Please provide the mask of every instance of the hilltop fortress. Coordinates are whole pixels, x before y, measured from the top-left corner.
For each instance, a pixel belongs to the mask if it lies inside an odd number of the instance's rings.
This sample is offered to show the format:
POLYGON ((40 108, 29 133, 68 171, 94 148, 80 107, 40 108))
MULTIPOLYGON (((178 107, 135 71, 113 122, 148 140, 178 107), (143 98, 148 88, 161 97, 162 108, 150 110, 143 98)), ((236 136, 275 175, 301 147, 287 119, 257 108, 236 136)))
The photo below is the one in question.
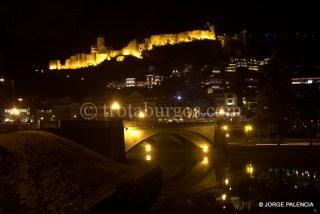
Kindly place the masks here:
POLYGON ((127 46, 126 46, 120 50, 115 50, 106 48, 104 41, 104 37, 98 37, 96 45, 91 46, 91 50, 90 53, 80 53, 72 56, 65 60, 64 64, 59 60, 50 60, 49 65, 49 70, 72 69, 76 69, 88 67, 92 66, 96 66, 106 60, 110 60, 114 58, 118 61, 123 61, 126 56, 132 56, 137 58, 142 59, 142 52, 151 50, 155 47, 170 45, 174 45, 183 43, 187 43, 199 40, 216 40, 216 37, 213 25, 209 25, 207 30, 196 30, 183 32, 176 34, 165 34, 153 35, 148 38, 144 39, 144 41, 140 43, 135 39, 130 41, 127 46))

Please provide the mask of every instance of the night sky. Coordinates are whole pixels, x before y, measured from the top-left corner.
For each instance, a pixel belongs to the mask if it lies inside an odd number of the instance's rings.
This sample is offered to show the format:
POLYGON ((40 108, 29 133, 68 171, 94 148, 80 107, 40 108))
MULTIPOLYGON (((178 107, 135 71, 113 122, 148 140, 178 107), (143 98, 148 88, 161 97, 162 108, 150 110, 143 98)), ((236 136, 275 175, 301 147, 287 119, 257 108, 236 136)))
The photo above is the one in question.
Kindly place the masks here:
POLYGON ((91 44, 94 43, 97 35, 105 35, 107 45, 116 48, 120 48, 133 38, 142 38, 155 33, 169 33, 190 30, 197 28, 203 28, 208 21, 216 26, 216 33, 237 33, 244 28, 253 33, 276 32, 299 32, 317 33, 319 17, 315 3, 292 3, 280 4, 276 2, 269 1, 262 3, 252 3, 240 1, 236 3, 228 1, 221 3, 198 0, 193 3, 186 1, 133 1, 119 1, 113 4, 96 0, 37 0, 5 1, 1 0, 0 7, 1 40, 0 45, 0 73, 15 73, 22 74, 37 68, 46 67, 49 59, 56 58, 63 58, 78 52, 88 52, 91 44))

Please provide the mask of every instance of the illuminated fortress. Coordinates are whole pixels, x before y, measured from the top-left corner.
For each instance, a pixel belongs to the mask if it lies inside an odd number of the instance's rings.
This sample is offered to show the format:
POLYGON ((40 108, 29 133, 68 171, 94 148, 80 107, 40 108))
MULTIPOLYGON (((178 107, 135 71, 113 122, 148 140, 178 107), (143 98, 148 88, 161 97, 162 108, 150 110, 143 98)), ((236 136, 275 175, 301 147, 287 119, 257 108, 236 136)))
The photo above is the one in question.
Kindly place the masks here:
POLYGON ((174 45, 178 44, 191 42, 199 40, 216 40, 216 34, 215 36, 214 26, 210 25, 207 30, 197 30, 184 32, 176 34, 165 34, 153 35, 148 38, 144 39, 144 42, 140 43, 135 39, 130 41, 127 46, 126 46, 120 50, 115 50, 106 48, 104 42, 104 37, 98 37, 96 45, 91 46, 91 53, 81 53, 74 55, 67 59, 63 65, 60 60, 50 60, 49 65, 49 70, 72 69, 76 69, 83 68, 91 66, 95 66, 101 63, 106 60, 110 60, 114 58, 118 61, 123 61, 125 58, 125 56, 133 56, 137 58, 142 59, 142 52, 145 51, 151 50, 155 47, 170 45, 174 45))

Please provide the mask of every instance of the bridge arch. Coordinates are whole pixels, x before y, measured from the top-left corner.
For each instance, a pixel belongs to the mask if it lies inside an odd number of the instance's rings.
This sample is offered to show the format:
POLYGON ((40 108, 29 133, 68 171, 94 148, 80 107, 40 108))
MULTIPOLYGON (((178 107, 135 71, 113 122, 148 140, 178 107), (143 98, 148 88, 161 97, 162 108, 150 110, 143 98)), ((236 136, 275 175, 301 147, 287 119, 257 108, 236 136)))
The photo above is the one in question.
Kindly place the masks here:
POLYGON ((191 130, 183 129, 174 130, 158 129, 142 129, 134 127, 130 127, 125 129, 124 137, 125 139, 125 151, 128 152, 136 146, 156 136, 163 135, 167 134, 168 135, 180 137, 192 143, 197 147, 199 148, 203 148, 205 147, 209 148, 213 146, 213 142, 205 136, 191 130))

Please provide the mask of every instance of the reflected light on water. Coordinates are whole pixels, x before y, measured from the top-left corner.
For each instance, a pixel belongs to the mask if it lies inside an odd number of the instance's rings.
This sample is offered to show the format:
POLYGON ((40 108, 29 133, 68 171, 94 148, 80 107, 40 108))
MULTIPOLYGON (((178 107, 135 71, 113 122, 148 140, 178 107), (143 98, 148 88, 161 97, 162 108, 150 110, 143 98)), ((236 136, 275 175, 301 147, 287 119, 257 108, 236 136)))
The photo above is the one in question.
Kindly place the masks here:
POLYGON ((145 147, 145 151, 147 152, 151 152, 152 150, 152 146, 150 144, 146 144, 145 147))
POLYGON ((148 154, 147 156, 146 154, 145 160, 147 161, 151 161, 152 160, 152 156, 148 154))
POLYGON ((254 168, 252 164, 247 164, 246 167, 246 172, 250 175, 252 175, 254 171, 254 168))
POLYGON ((223 125, 222 128, 222 130, 227 131, 228 130, 228 126, 227 125, 223 125))
POLYGON ((227 177, 224 181, 225 185, 228 185, 229 183, 229 179, 227 177))
POLYGON ((141 135, 139 130, 132 129, 128 129, 126 133, 127 137, 131 137, 130 138, 134 137, 135 138, 140 137, 140 135, 141 135))
POLYGON ((206 153, 210 150, 209 149, 208 145, 203 145, 202 148, 203 152, 206 153))
POLYGON ((226 194, 222 194, 221 197, 222 200, 225 201, 227 197, 227 195, 226 194))
POLYGON ((203 157, 203 159, 201 163, 205 165, 208 165, 209 162, 208 157, 203 157))

